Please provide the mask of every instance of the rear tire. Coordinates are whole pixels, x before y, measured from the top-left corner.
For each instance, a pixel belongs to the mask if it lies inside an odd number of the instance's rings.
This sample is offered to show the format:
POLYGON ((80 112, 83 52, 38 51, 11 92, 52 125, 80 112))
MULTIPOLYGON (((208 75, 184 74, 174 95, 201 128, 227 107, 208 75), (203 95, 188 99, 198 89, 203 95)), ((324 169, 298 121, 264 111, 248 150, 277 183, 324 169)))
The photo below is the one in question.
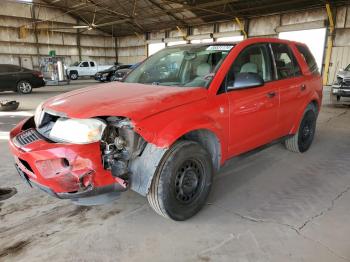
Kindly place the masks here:
POLYGON ((202 148, 198 143, 190 141, 179 141, 169 149, 162 160, 152 182, 150 190, 147 196, 150 206, 161 216, 178 221, 186 220, 194 215, 204 206, 210 190, 212 182, 213 170, 211 159, 207 151, 202 148))
POLYGON ((296 134, 289 138, 285 141, 285 145, 287 149, 293 152, 299 153, 303 153, 307 151, 310 147, 313 141, 316 129, 317 111, 314 105, 310 104, 306 109, 304 113, 303 117, 298 130, 296 134))
POLYGON ((30 82, 26 80, 22 80, 17 83, 17 92, 21 94, 30 94, 32 91, 32 86, 30 82))

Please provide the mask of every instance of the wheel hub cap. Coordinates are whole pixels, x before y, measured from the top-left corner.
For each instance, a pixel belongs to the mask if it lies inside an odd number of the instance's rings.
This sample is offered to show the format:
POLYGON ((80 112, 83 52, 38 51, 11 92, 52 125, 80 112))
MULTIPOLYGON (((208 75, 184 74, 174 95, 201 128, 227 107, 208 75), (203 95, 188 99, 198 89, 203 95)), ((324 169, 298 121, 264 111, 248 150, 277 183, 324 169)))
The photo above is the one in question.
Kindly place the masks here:
POLYGON ((31 87, 30 84, 26 83, 21 83, 20 88, 20 90, 24 93, 29 92, 31 87))
POLYGON ((309 136, 311 131, 309 126, 307 126, 309 125, 305 126, 303 132, 303 136, 306 138, 309 136))
POLYGON ((175 180, 175 185, 176 197, 180 202, 184 203, 188 203, 192 201, 196 197, 199 190, 198 190, 200 186, 202 177, 202 171, 200 167, 196 162, 192 160, 188 160, 181 166, 177 173, 175 180))

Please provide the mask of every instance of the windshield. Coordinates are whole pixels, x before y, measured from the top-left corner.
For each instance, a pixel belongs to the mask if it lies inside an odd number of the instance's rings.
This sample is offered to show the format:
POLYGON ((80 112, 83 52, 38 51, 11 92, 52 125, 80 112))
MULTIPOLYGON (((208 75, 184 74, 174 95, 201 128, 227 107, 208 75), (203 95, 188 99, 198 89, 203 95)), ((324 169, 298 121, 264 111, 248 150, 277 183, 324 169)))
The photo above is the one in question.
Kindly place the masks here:
POLYGON ((81 63, 80 62, 76 62, 71 65, 72 66, 77 66, 81 63))
POLYGON ((350 64, 343 70, 346 71, 350 71, 350 64))
POLYGON ((123 82, 131 83, 135 83, 159 85, 172 86, 195 87, 208 87, 212 80, 216 72, 234 45, 183 45, 185 46, 180 46, 163 49, 149 58, 143 63, 133 70, 126 78, 123 82))

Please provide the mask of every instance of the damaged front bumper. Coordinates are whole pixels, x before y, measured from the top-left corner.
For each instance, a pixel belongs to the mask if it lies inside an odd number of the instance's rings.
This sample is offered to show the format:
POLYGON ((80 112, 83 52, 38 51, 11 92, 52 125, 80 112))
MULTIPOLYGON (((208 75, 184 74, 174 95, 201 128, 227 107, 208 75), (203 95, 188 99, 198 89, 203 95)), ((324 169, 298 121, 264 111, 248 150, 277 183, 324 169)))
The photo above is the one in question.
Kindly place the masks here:
POLYGON ((333 85, 332 86, 331 93, 336 96, 349 97, 350 97, 350 86, 348 86, 335 84, 333 85))
POLYGON ((49 194, 60 199, 69 199, 73 200, 92 197, 113 192, 122 192, 127 190, 128 186, 123 180, 112 176, 111 172, 103 167, 99 142, 82 145, 63 143, 57 143, 49 141, 40 135, 35 129, 34 124, 33 117, 21 121, 10 133, 9 147, 15 158, 16 168, 22 178, 31 186, 37 187, 49 194))

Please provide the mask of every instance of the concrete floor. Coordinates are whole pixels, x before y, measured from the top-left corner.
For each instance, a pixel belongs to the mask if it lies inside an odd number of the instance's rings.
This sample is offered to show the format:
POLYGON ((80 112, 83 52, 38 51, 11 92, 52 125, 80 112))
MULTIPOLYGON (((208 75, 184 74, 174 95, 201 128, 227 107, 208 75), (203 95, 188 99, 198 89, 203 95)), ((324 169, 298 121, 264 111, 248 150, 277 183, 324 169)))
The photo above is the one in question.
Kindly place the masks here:
MULTIPOLYGON (((286 151, 282 145, 277 145, 252 155, 230 160, 215 177, 213 188, 206 207, 196 216, 185 222, 173 222, 156 215, 149 206, 146 199, 131 191, 124 193, 119 200, 108 205, 95 207, 78 207, 67 201, 57 200, 37 190, 31 189, 22 182, 14 169, 12 158, 8 151, 5 132, 24 116, 0 115, 0 131, 3 135, 0 144, 1 167, 0 186, 17 187, 18 193, 10 199, 0 203, 0 261, 264 261, 350 261, 350 208, 350 119, 349 106, 333 108, 328 105, 328 95, 325 93, 325 103, 319 118, 316 138, 310 151, 304 154, 297 154, 286 151)), ((40 101, 58 93, 90 84, 81 82, 73 86, 65 87, 48 87, 38 90, 30 96, 21 96, 10 93, 0 93, 0 99, 14 97, 22 102, 21 111, 32 111, 40 101)))

